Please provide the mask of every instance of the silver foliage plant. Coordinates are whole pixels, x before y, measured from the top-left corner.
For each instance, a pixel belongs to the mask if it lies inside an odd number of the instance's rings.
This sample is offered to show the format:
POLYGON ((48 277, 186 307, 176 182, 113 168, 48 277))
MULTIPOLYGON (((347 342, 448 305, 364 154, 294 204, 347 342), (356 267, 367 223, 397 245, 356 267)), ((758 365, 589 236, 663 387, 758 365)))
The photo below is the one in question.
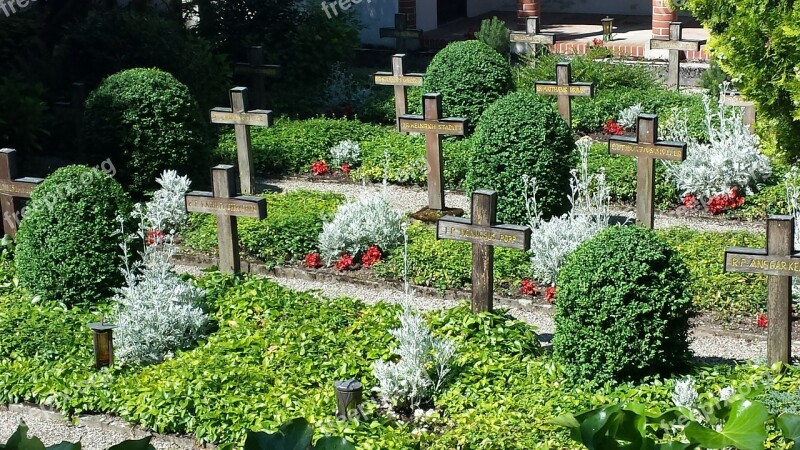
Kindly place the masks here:
MULTIPOLYGON (((165 171, 157 181, 161 187, 145 205, 137 204, 132 215, 139 220, 138 230, 130 235, 121 245, 123 252, 123 266, 121 270, 125 278, 125 285, 116 291, 114 313, 115 321, 118 327, 115 333, 116 355, 122 364, 140 365, 157 363, 171 356, 174 351, 187 348, 203 337, 208 330, 209 318, 203 307, 205 292, 191 283, 183 280, 175 273, 170 259, 176 251, 174 240, 176 234, 186 219, 184 196, 190 185, 188 178, 179 176, 175 171, 165 171), (131 264, 132 242, 144 242, 144 249, 139 252, 141 260, 131 264)), ((120 228, 118 232, 124 234, 124 219, 120 217, 120 228)))
POLYGON ((330 149, 331 159, 333 165, 338 167, 344 163, 353 164, 360 162, 360 145, 356 142, 346 140, 340 142, 330 149))
POLYGON ((380 194, 369 193, 339 206, 335 215, 331 221, 323 224, 323 229, 318 238, 319 251, 326 264, 330 265, 332 261, 346 253, 353 257, 368 250, 371 245, 377 245, 383 252, 398 246, 402 239, 401 223, 403 222, 403 214, 393 210, 385 196, 380 194))
MULTIPOLYGON (((688 143, 687 158, 683 163, 663 161, 666 165, 668 174, 674 181, 683 195, 694 194, 705 206, 705 201, 712 196, 729 193, 732 187, 748 195, 752 194, 757 184, 766 180, 771 174, 771 166, 767 157, 760 153, 758 139, 742 121, 742 112, 740 108, 719 103, 716 114, 711 109, 711 99, 704 95, 703 100, 706 114, 705 123, 709 138, 709 143, 701 143, 690 137, 688 129, 688 115, 686 110, 676 111, 673 121, 666 128, 665 137, 671 140, 688 143)), ((727 85, 723 85, 723 90, 727 89, 727 85)))
POLYGON ((643 111, 643 107, 641 103, 631 106, 619 111, 619 116, 618 123, 623 126, 627 130, 632 130, 636 127, 637 123, 638 117, 643 111))
MULTIPOLYGON (((800 170, 794 165, 789 172, 785 175, 785 182, 787 198, 788 202, 792 209, 792 213, 795 218, 795 225, 794 246, 795 252, 800 246, 800 229, 798 229, 798 222, 800 222, 800 170)), ((800 277, 792 277, 792 286, 793 300, 795 311, 800 311, 800 277)))
POLYGON ((348 72, 346 66, 340 63, 334 66, 332 72, 325 85, 325 90, 324 94, 326 103, 329 108, 337 108, 349 104, 353 106, 356 110, 359 110, 365 105, 370 94, 370 90, 368 87, 360 86, 355 80, 352 74, 348 72))
POLYGON ((585 136, 576 143, 581 159, 581 168, 572 171, 571 193, 568 197, 572 205, 570 212, 559 217, 553 217, 549 220, 543 220, 536 198, 538 188, 536 179, 523 176, 525 187, 524 195, 529 225, 532 229, 531 244, 531 276, 541 282, 554 285, 560 269, 568 255, 572 253, 579 244, 589 239, 607 227, 609 222, 609 203, 610 197, 603 172, 588 174, 588 153, 593 141, 585 136))

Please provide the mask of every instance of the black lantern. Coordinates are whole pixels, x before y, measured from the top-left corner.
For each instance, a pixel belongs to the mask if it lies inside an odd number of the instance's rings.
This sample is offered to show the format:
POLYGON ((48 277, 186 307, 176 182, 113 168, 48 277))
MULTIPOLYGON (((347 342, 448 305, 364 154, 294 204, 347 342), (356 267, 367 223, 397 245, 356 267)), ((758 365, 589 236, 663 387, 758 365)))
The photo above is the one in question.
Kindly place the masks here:
POLYGON ((603 34, 603 42, 612 41, 613 29, 613 23, 614 19, 607 16, 605 17, 607 18, 601 19, 603 34))
POLYGON ((87 326, 93 331, 93 342, 95 358, 95 367, 98 369, 102 367, 110 367, 113 363, 113 329, 117 327, 112 324, 105 323, 102 317, 100 322, 89 323, 87 326))
POLYGON ((340 381, 334 383, 337 401, 337 418, 340 420, 346 420, 350 418, 349 410, 350 406, 363 416, 364 414, 360 406, 363 399, 363 384, 355 379, 350 380, 340 381))

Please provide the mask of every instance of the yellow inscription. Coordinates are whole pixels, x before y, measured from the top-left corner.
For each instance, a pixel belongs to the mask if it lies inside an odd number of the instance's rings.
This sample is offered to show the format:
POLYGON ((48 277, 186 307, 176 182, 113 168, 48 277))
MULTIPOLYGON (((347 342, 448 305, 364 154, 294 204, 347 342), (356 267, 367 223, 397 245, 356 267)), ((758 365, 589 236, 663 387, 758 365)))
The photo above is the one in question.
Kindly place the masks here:
POLYGON ((656 146, 641 145, 635 144, 618 142, 612 141, 610 148, 611 152, 617 154, 622 154, 632 156, 658 156, 680 161, 683 157, 683 151, 679 148, 675 148, 656 146))
POLYGON ((587 86, 551 85, 547 84, 536 84, 536 94, 555 95, 564 95, 579 96, 577 95, 587 96, 591 94, 591 88, 587 86))
POLYGON ((422 86, 423 82, 423 77, 399 76, 375 76, 375 83, 383 85, 392 85, 415 86, 422 86))
POLYGON ((255 205, 247 204, 240 204, 223 202, 211 200, 200 200, 192 202, 198 207, 204 209, 208 209, 233 213, 241 212, 244 213, 253 213, 257 211, 257 207, 255 205))
POLYGON ((32 191, 33 187, 21 186, 17 184, 5 182, 0 182, 0 192, 8 194, 28 194, 32 191))
POLYGON ((745 256, 741 257, 730 257, 730 268, 744 268, 762 270, 775 270, 795 272, 800 273, 800 261, 771 260, 763 257, 753 257, 745 256))
POLYGON ((462 237, 481 240, 485 242, 491 242, 498 241, 507 244, 517 242, 517 236, 514 235, 498 233, 494 231, 486 230, 478 230, 466 228, 445 227, 443 231, 445 235, 453 235, 457 234, 462 237))
POLYGON ((402 123, 403 130, 420 131, 453 132, 458 133, 463 133, 463 124, 458 124, 442 123, 432 122, 412 121, 404 120, 402 123))

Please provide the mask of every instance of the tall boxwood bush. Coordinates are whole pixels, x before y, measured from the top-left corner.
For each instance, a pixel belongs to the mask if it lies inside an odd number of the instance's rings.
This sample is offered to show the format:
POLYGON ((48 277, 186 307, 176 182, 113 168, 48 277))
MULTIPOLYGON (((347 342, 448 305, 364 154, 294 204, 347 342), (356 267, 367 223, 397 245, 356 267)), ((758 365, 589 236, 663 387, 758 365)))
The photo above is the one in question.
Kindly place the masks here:
POLYGON ((435 55, 426 72, 424 84, 425 92, 437 92, 443 95, 443 107, 445 115, 466 118, 473 127, 489 105, 512 90, 514 86, 510 64, 497 52, 482 42, 473 40, 452 43, 435 55))
POLYGON ((555 320, 557 325, 553 340, 554 355, 565 364, 567 373, 576 379, 600 382, 639 380, 651 375, 667 375, 686 366, 691 356, 688 337, 691 317, 694 313, 690 289, 690 273, 680 256, 651 231, 640 227, 612 227, 580 245, 567 259, 558 277, 555 320))
POLYGON ((83 166, 67 166, 56 171, 34 190, 18 233, 15 260, 21 285, 46 299, 60 301, 68 305, 89 304, 110 296, 112 289, 121 285, 124 278, 118 269, 120 260, 122 236, 113 234, 118 227, 117 216, 129 217, 132 207, 130 199, 115 180, 101 171, 83 166))
POLYGON ((206 125, 195 102, 186 86, 167 73, 156 69, 131 69, 108 77, 87 99, 83 135, 89 161, 110 159, 119 169, 119 181, 137 195, 156 186, 154 181, 161 172, 168 169, 174 169, 187 174, 194 180, 206 180, 210 163, 210 147, 206 125))
POLYGON ((526 223, 523 175, 535 177, 539 185, 538 204, 545 219, 565 213, 569 207, 568 199, 570 171, 576 160, 573 150, 575 142, 572 131, 550 104, 532 93, 513 93, 497 101, 487 109, 472 139, 473 148, 467 168, 465 187, 470 191, 478 189, 492 189, 499 193, 498 220, 507 223, 526 223))

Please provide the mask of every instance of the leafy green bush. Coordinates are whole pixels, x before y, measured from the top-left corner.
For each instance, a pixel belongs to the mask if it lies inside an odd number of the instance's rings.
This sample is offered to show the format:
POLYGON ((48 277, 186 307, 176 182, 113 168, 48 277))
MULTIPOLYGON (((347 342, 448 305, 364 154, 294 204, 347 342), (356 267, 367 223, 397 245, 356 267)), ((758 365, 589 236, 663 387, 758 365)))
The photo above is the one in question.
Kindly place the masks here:
POLYGON ((689 337, 690 319, 694 312, 691 301, 689 271, 677 252, 669 247, 651 231, 638 227, 612 227, 581 244, 567 259, 558 277, 553 349, 555 357, 566 365, 566 370, 573 379, 595 382, 638 380, 654 375, 666 375, 686 368, 690 360, 689 337))
POLYGON ((533 90, 536 81, 555 81, 556 65, 560 62, 571 61, 573 80, 581 82, 593 82, 598 89, 610 89, 625 88, 646 89, 661 86, 654 71, 645 66, 636 64, 628 64, 617 61, 596 61, 581 55, 570 55, 546 54, 536 59, 534 64, 520 67, 515 74, 516 85, 522 90, 533 90))
MULTIPOLYGON (((240 244, 247 254, 258 258, 267 263, 276 265, 301 259, 307 254, 314 251, 317 245, 317 237, 321 231, 324 219, 331 217, 339 205, 344 201, 344 197, 338 194, 299 190, 286 193, 264 195, 268 205, 267 219, 260 221, 244 218, 238 220, 240 244)), ((214 215, 200 214, 191 214, 189 221, 189 226, 185 234, 185 245, 191 248, 207 252, 216 252, 217 246, 216 222, 214 215)))
POLYGON ((424 91, 442 93, 443 115, 448 116, 467 118, 470 127, 475 127, 486 109, 496 100, 511 91, 514 87, 510 64, 499 54, 484 43, 477 41, 463 41, 452 43, 435 55, 427 69, 424 82, 424 91))
POLYGON ((567 196, 570 192, 570 170, 576 161, 573 149, 575 142, 571 129, 548 103, 532 93, 513 93, 497 101, 487 109, 472 139, 473 151, 469 160, 465 184, 466 190, 489 189, 497 191, 499 196, 497 218, 502 223, 527 223, 524 193, 523 174, 537 179, 539 191, 537 201, 545 220, 565 213, 570 207, 567 196))
POLYGON ((708 90, 708 95, 715 99, 719 97, 722 84, 730 79, 721 68, 718 61, 716 59, 712 59, 709 63, 709 68, 702 73, 701 78, 701 87, 708 90))
POLYGON ((133 194, 141 194, 157 186, 155 180, 164 170, 173 169, 189 175, 196 185, 207 179, 210 165, 210 147, 206 125, 194 100, 186 87, 169 74, 155 69, 131 69, 109 77, 87 98, 83 133, 89 161, 109 159, 117 166, 120 180, 133 194))
POLYGON ((510 35, 511 31, 507 28, 504 21, 495 16, 490 19, 484 19, 481 23, 481 29, 475 34, 475 38, 504 56, 508 56, 510 52, 510 35))
POLYGON ((15 258, 20 284, 36 295, 68 305, 89 305, 110 296, 113 289, 122 285, 123 279, 119 270, 122 236, 114 234, 119 226, 116 216, 129 217, 132 207, 131 201, 116 181, 101 171, 82 166, 67 166, 56 171, 34 190, 18 233, 15 258))

